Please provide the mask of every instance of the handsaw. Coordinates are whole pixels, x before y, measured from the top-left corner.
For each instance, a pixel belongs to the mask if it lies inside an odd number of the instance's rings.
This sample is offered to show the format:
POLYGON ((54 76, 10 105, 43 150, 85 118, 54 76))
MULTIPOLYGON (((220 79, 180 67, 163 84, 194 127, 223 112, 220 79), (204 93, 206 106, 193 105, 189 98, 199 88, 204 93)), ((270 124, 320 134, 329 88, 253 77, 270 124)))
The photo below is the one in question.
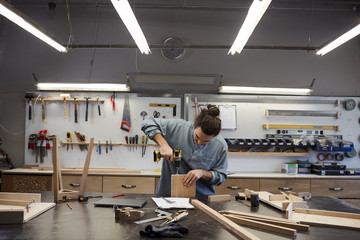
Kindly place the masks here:
POLYGON ((124 130, 125 131, 130 132, 131 125, 130 118, 130 114, 129 97, 127 96, 125 96, 125 99, 123 113, 123 119, 121 123, 120 129, 124 130))

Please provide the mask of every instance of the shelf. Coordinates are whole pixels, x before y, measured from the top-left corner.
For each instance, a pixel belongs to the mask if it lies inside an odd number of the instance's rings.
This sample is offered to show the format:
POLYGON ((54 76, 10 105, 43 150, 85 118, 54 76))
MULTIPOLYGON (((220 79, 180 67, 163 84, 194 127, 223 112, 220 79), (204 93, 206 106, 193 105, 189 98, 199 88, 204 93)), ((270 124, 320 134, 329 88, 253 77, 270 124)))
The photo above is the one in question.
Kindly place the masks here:
MULTIPOLYGON (((34 98, 30 99, 31 101, 36 101, 36 100, 40 102, 40 104, 42 100, 46 101, 55 102, 61 101, 62 103, 63 101, 70 102, 74 102, 74 98, 65 98, 56 97, 58 98, 50 97, 45 97, 43 98, 37 98, 39 99, 34 98)), ((101 98, 90 98, 89 97, 88 102, 104 103, 105 101, 105 99, 101 98)), ((76 98, 76 101, 79 102, 86 102, 86 99, 82 97, 83 98, 76 98)), ((30 101, 27 98, 26 101, 30 101)))
MULTIPOLYGON (((134 144, 118 143, 114 142, 113 141, 112 146, 154 146, 156 147, 158 145, 154 144, 134 144)), ((87 142, 83 143, 75 142, 65 142, 61 140, 59 142, 62 146, 69 145, 89 145, 89 143, 87 142)), ((94 141, 94 146, 95 146, 99 145, 99 142, 94 141)), ((106 145, 106 142, 100 142, 100 145, 106 145)), ((109 141, 107 145, 111 146, 109 141)))
POLYGON ((278 156, 281 157, 300 156, 309 156, 309 152, 228 152, 228 156, 263 156, 274 157, 278 156))

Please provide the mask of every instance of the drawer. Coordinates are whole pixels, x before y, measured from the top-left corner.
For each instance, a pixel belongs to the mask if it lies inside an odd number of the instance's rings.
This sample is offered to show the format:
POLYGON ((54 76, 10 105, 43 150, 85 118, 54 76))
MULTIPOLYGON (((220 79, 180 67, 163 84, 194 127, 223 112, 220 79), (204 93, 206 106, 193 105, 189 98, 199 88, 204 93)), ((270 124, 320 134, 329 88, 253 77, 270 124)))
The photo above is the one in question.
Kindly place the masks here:
POLYGON ((281 190, 282 191, 291 191, 299 193, 300 192, 310 192, 310 179, 288 179, 284 178, 286 179, 260 179, 260 191, 266 191, 275 194, 279 194, 281 190))
POLYGON ((220 185, 221 186, 216 186, 215 189, 216 194, 228 194, 233 193, 244 192, 246 188, 251 190, 258 191, 259 189, 259 179, 227 179, 227 180, 220 185))
POLYGON ((122 193, 135 193, 154 194, 155 192, 155 178, 153 177, 120 177, 104 176, 103 179, 103 192, 122 193))
POLYGON ((3 173, 2 178, 1 190, 5 192, 18 192, 39 191, 51 191, 52 189, 52 176, 44 175, 20 175, 4 174, 3 173))
MULTIPOLYGON (((63 188, 66 189, 79 191, 80 189, 81 176, 79 175, 62 175, 63 188)), ((84 192, 102 192, 102 176, 87 176, 86 181, 85 188, 84 192)))
POLYGON ((359 189, 360 180, 349 180, 321 179, 312 179, 311 182, 311 194, 314 196, 332 196, 340 198, 360 198, 360 187, 359 189))

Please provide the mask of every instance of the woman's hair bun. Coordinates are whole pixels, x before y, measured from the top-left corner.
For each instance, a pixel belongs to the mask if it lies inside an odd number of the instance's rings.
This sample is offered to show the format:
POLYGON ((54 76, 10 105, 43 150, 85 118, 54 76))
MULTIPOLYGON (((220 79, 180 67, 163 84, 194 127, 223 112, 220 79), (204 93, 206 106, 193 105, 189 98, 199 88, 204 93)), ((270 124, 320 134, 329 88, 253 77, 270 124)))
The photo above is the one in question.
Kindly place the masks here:
POLYGON ((207 105, 208 111, 210 116, 214 117, 218 117, 220 113, 220 110, 214 105, 209 104, 207 105))

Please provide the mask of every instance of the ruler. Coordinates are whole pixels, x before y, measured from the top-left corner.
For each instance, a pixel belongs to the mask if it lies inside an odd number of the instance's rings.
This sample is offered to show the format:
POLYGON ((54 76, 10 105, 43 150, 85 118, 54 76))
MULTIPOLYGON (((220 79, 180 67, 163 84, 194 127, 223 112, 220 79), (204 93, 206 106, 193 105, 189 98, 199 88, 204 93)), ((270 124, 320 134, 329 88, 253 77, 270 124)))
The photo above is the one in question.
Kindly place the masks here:
POLYGON ((270 129, 303 129, 322 130, 332 130, 339 131, 339 126, 337 125, 295 125, 277 124, 263 124, 263 128, 267 130, 270 129))

